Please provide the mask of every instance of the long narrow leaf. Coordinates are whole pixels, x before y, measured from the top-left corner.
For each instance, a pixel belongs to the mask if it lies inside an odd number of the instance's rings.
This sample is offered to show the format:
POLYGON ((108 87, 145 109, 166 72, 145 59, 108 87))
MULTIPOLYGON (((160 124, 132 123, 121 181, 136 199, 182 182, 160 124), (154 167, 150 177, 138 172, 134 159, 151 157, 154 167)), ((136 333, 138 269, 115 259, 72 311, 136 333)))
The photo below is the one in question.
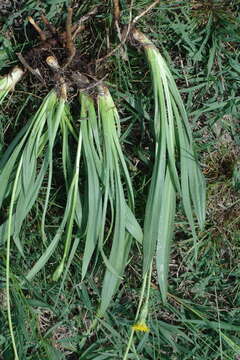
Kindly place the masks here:
POLYGON ((156 152, 152 177, 147 204, 145 221, 144 226, 144 237, 143 241, 144 253, 143 267, 144 275, 148 271, 154 255, 157 243, 157 269, 159 282, 163 301, 166 301, 167 288, 168 266, 173 230, 173 225, 175 213, 176 193, 177 190, 181 195, 185 212, 192 230, 193 236, 196 243, 197 237, 195 229, 194 214, 196 214, 200 227, 203 228, 205 217, 205 183, 195 156, 190 126, 188 122, 187 115, 180 95, 172 75, 167 65, 158 50, 150 40, 135 28, 132 32, 134 39, 140 43, 144 48, 152 74, 154 90, 155 108, 154 124, 156 144, 156 152))

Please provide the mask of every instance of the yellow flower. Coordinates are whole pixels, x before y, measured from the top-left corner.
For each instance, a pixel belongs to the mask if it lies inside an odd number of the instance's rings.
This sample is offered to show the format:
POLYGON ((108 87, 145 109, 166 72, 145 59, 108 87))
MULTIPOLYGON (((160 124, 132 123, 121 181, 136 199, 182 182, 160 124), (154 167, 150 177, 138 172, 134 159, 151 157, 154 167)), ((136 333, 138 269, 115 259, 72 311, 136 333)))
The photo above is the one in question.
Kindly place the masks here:
POLYGON ((133 330, 138 331, 145 332, 149 332, 150 330, 148 326, 147 326, 145 322, 139 322, 135 324, 132 327, 133 330))

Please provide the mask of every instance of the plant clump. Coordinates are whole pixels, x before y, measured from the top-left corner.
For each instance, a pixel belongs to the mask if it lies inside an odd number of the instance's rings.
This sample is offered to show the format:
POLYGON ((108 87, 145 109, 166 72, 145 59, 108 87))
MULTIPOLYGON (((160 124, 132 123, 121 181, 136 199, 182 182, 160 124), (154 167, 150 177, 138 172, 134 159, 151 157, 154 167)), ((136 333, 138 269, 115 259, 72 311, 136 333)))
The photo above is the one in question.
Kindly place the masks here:
MULTIPOLYGON (((83 22, 96 13, 96 7, 76 23, 72 24, 73 9, 68 8, 65 32, 61 32, 54 27, 45 16, 40 16, 48 31, 43 31, 33 18, 29 17, 29 21, 37 32, 41 40, 39 45, 18 56, 25 70, 37 79, 41 86, 50 89, 36 113, 20 131, 5 152, 0 162, 0 206, 4 212, 4 219, 0 227, 1 241, 6 247, 6 290, 8 321, 15 358, 19 360, 10 304, 12 239, 24 261, 26 244, 21 237, 22 226, 38 198, 40 190, 44 187, 40 230, 43 250, 38 255, 38 260, 20 276, 22 287, 32 282, 39 272, 43 270, 59 247, 62 257, 54 261, 55 270, 49 277, 54 281, 62 280, 62 286, 76 254, 82 248, 80 276, 82 283, 89 272, 93 271, 100 257, 105 269, 96 317, 82 341, 83 344, 92 330, 104 316, 124 276, 124 271, 129 261, 131 246, 134 240, 137 247, 143 248, 143 262, 142 289, 134 326, 124 360, 127 356, 134 331, 148 332, 147 318, 153 263, 156 258, 158 280, 163 302, 167 302, 167 297, 170 250, 173 235, 177 195, 179 193, 192 232, 196 248, 197 238, 195 216, 202 230, 205 222, 205 183, 195 153, 191 131, 184 105, 170 70, 159 51, 147 37, 134 27, 139 15, 122 32, 120 47, 128 41, 133 45, 143 48, 152 74, 155 108, 152 121, 155 146, 153 170, 145 213, 144 226, 142 230, 135 213, 135 193, 121 143, 121 120, 112 96, 106 84, 96 78, 90 66, 93 61, 84 61, 74 43, 77 36, 84 28, 83 22), (46 230, 47 216, 51 201, 52 186, 55 175, 54 154, 59 143, 61 148, 61 168, 63 173, 65 192, 63 216, 50 235, 46 230), (69 102, 69 91, 78 93, 78 122, 74 123, 69 102)), ((0 84, 3 99, 25 72, 20 68, 15 68, 0 84), (18 69, 19 76, 14 77, 18 69)), ((119 31, 119 12, 115 7, 115 24, 119 31)), ((101 59, 93 60, 99 62, 110 56, 111 52, 101 59)), ((159 2, 155 1, 149 9, 159 2)))

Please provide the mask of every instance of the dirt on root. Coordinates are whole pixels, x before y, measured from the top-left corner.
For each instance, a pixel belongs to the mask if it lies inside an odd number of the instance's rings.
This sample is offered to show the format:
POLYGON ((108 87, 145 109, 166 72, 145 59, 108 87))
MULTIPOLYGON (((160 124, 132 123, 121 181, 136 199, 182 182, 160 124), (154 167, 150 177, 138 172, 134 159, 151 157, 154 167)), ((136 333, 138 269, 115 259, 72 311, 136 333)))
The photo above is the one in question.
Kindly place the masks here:
MULTIPOLYGON (((72 25, 72 8, 68 8, 68 13, 65 28, 59 30, 54 27, 42 13, 42 22, 39 26, 32 17, 28 18, 30 23, 40 38, 40 42, 34 47, 23 53, 17 54, 21 63, 30 75, 31 81, 36 87, 36 81, 41 89, 49 89, 53 87, 60 88, 64 83, 70 91, 74 89, 82 89, 87 91, 95 88, 98 83, 95 73, 95 61, 91 58, 91 54, 82 53, 81 49, 75 48, 75 41, 78 35, 84 31, 84 35, 88 32, 84 23, 90 16, 94 16, 98 9, 93 9, 76 23, 72 25), (42 29, 44 23, 46 30, 42 29)), ((106 72, 103 70, 101 75, 104 77, 106 72)), ((89 91, 93 94, 93 90, 89 91)))

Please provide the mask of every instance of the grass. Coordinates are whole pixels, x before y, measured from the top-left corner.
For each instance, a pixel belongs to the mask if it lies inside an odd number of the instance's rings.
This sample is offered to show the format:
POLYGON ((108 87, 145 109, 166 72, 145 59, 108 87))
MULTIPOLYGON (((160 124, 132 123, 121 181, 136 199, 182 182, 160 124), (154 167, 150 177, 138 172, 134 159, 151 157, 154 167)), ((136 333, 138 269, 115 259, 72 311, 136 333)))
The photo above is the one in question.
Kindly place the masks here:
MULTIPOLYGON (((149 292, 147 323, 150 332, 135 332, 134 341, 129 352, 129 359, 237 359, 240 353, 239 328, 240 324, 239 301, 239 190, 233 177, 238 161, 239 58, 238 54, 239 4, 235 0, 223 10, 218 9, 213 12, 214 17, 209 17, 210 9, 201 1, 179 3, 168 1, 140 19, 138 26, 157 46, 171 70, 186 108, 201 165, 207 181, 207 219, 205 229, 201 231, 195 244, 180 198, 176 199, 176 212, 173 241, 170 249, 168 301, 164 306, 161 300, 157 279, 157 268, 153 266, 149 292)), ((48 247, 41 241, 42 217, 49 181, 44 176, 43 185, 19 232, 24 250, 25 259, 11 242, 9 275, 12 323, 19 359, 123 359, 136 316, 142 283, 142 251, 139 242, 133 242, 126 271, 126 276, 103 318, 99 319, 97 328, 86 338, 101 301, 102 282, 106 268, 116 265, 112 262, 108 265, 95 243, 91 251, 84 249, 83 234, 75 237, 70 248, 68 242, 70 235, 62 240, 48 263, 31 278, 24 278, 48 247), (61 263, 65 252, 63 276, 55 283, 51 277, 61 263), (85 274, 82 279, 83 254, 87 254, 85 274)), ((111 70, 107 82, 120 115, 121 133, 119 138, 133 188, 137 221, 144 225, 144 208, 147 200, 155 152, 155 143, 153 123, 154 103, 150 72, 142 51, 128 44, 127 49, 128 61, 119 53, 96 67, 100 79, 105 67, 111 70)), ((44 230, 48 240, 53 239, 66 213, 65 200, 68 194, 69 206, 74 205, 74 184, 71 180, 77 166, 76 155, 77 143, 65 121, 58 126, 62 133, 55 145, 53 156, 54 177, 52 177, 44 230)), ((65 1, 49 1, 40 5, 35 1, 27 1, 19 5, 7 18, 1 16, 2 29, 6 36, 0 58, 2 74, 18 63, 15 52, 31 46, 35 40, 31 29, 25 20, 28 15, 37 16, 43 6, 47 14, 59 27, 65 16, 65 1), (8 32, 12 26, 14 37, 8 32)), ((27 130, 30 111, 34 114, 47 94, 45 89, 39 90, 28 78, 16 86, 15 92, 1 103, 1 157, 22 127, 27 130)), ((115 46, 119 41, 114 35, 110 2, 106 2, 80 39, 78 46, 84 48, 86 57, 93 51, 100 57, 107 52, 106 34, 109 30, 110 45, 115 46), (95 40, 94 46, 88 40, 90 34, 95 40)), ((96 176, 97 169, 83 159, 100 155, 89 151, 93 144, 82 142, 81 160, 79 171, 80 198, 86 202, 82 209, 84 215, 92 190, 105 180, 96 176)), ((0 358, 13 359, 11 340, 7 320, 8 285, 4 282, 6 259, 1 238, 1 315, 0 358)), ((79 101, 72 97, 70 107, 75 109, 71 121, 78 133, 94 131, 85 120, 86 113, 79 114, 79 101)), ((121 195, 124 191, 128 204, 132 207, 126 182, 121 186, 124 174, 115 180, 121 195)), ((73 212, 72 217, 65 220, 69 234, 78 232, 77 218, 72 226, 73 212)), ((133 17, 151 2, 144 0, 133 5, 133 17)), ((91 7, 83 3, 75 12, 76 18, 91 7)), ((124 18, 128 19, 128 8, 126 2, 121 2, 124 18)), ((105 227, 111 229, 110 219, 108 208, 105 227)), ((110 254, 110 245, 106 241, 103 253, 110 254)), ((85 227, 92 230, 92 225, 84 218, 85 227)), ((108 155, 116 158, 114 151, 105 150, 108 155)), ((3 224, 6 213, 2 213, 0 218, 3 224)), ((5 206, 12 202, 7 197, 5 206)), ((114 141, 106 135, 106 141, 114 141)))

